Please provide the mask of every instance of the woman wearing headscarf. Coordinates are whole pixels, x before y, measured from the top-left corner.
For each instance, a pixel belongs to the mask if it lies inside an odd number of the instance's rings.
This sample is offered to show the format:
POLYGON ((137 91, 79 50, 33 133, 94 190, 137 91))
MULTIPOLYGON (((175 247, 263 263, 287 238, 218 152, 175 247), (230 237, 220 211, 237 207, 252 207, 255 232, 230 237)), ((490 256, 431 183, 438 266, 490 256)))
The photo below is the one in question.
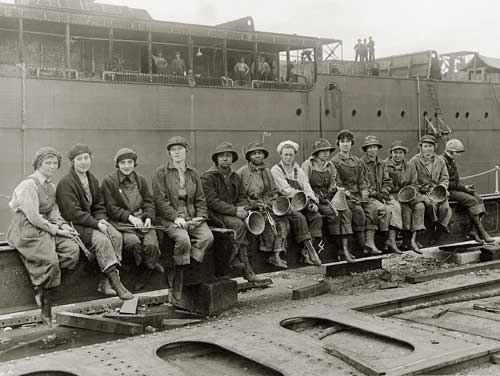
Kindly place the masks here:
POLYGON ((61 163, 61 157, 57 150, 51 147, 43 147, 36 152, 33 164, 35 172, 22 181, 15 189, 9 205, 15 213, 7 234, 7 242, 18 251, 21 259, 28 272, 35 291, 35 302, 41 309, 41 318, 46 324, 51 325, 51 306, 50 291, 61 284, 61 268, 73 270, 76 266, 79 258, 79 248, 77 244, 72 238, 76 233, 61 216, 56 200, 56 191, 52 178, 60 167, 61 163))
POLYGON ((120 280, 117 267, 121 264, 122 248, 122 234, 107 221, 106 209, 97 178, 89 171, 92 163, 92 152, 86 144, 75 144, 69 150, 68 157, 72 165, 71 169, 61 180, 57 187, 56 196, 63 217, 74 224, 83 242, 90 254, 94 255, 101 270, 104 275, 99 282, 98 291, 108 295, 117 295, 123 300, 133 299, 133 295, 124 287, 120 280))
POLYGON ((135 168, 137 164, 137 153, 129 148, 121 148, 114 157, 115 166, 117 170, 103 179, 102 184, 102 192, 111 224, 122 233, 124 252, 131 252, 137 266, 142 265, 146 268, 145 272, 141 273, 143 278, 133 287, 138 290, 145 286, 154 270, 164 273, 164 269, 159 262, 160 251, 156 231, 150 228, 155 216, 155 208, 152 195, 144 177, 136 173, 135 168))

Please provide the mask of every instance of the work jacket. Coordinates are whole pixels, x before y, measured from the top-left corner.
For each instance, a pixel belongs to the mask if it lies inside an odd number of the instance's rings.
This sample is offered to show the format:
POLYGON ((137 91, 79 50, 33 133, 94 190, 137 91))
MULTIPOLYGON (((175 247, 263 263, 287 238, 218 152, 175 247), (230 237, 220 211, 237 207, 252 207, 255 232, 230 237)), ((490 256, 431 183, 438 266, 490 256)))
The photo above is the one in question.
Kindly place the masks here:
POLYGON ((460 191, 465 192, 465 185, 460 179, 457 166, 455 161, 445 152, 442 156, 446 164, 448 170, 449 178, 449 190, 460 191))

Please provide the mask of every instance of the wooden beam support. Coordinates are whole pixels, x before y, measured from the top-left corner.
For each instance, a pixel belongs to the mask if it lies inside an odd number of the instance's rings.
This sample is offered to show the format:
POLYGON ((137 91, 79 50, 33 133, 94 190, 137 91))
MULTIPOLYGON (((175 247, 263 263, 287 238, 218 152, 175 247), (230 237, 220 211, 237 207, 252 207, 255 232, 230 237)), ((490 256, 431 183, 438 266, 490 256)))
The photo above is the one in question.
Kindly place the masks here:
POLYGON ((223 62, 224 76, 227 77, 228 77, 228 68, 227 49, 227 39, 224 39, 223 42, 222 52, 223 54, 222 58, 223 62))
POLYGON ((202 322, 202 320, 198 319, 164 319, 162 322, 162 327, 168 329, 172 329, 179 328, 184 326, 197 324, 202 322))
POLYGON ((419 273, 411 275, 405 277, 405 282, 410 283, 419 283, 437 279, 445 278, 457 275, 464 274, 481 270, 500 269, 500 260, 494 260, 496 261, 485 262, 476 264, 457 267, 433 272, 419 273))
POLYGON ((309 286, 308 286, 293 290, 292 293, 292 300, 298 300, 310 298, 324 294, 330 291, 330 286, 326 281, 322 281, 309 286))
POLYGON ((290 48, 288 45, 286 52, 286 81, 289 81, 290 79, 290 65, 291 61, 290 54, 290 48))
POLYGON ((190 36, 189 34, 187 43, 188 47, 188 70, 193 70, 194 64, 194 43, 193 39, 191 35, 190 36))
POLYGON ((108 69, 111 70, 112 70, 113 64, 113 52, 114 40, 113 42, 114 36, 114 32, 113 28, 111 28, 109 29, 108 40, 108 69))
POLYGON ((153 73, 152 64, 153 63, 152 56, 153 52, 152 41, 152 35, 151 31, 148 32, 147 45, 147 57, 148 69, 148 73, 151 74, 153 73))
POLYGON ((59 325, 85 329, 115 334, 132 335, 143 334, 143 326, 138 324, 123 322, 95 315, 92 316, 81 314, 64 311, 56 314, 56 321, 59 325))
POLYGON ((365 258, 358 259, 353 263, 349 263, 345 261, 323 264, 326 268, 326 277, 334 277, 348 275, 354 273, 359 273, 371 270, 380 269, 382 268, 382 256, 373 256, 365 258))
POLYGON ((23 52, 24 48, 24 36, 23 19, 19 17, 18 26, 18 59, 20 63, 24 62, 24 56, 23 52))
POLYGON ((366 375, 373 376, 382 376, 386 374, 386 371, 380 370, 361 359, 354 354, 351 353, 342 348, 338 347, 333 344, 329 343, 323 347, 325 351, 334 356, 337 357, 355 368, 359 371, 366 375))
POLYGON ((72 68, 71 67, 71 45, 70 28, 70 24, 66 22, 66 26, 65 45, 65 67, 68 69, 72 68))

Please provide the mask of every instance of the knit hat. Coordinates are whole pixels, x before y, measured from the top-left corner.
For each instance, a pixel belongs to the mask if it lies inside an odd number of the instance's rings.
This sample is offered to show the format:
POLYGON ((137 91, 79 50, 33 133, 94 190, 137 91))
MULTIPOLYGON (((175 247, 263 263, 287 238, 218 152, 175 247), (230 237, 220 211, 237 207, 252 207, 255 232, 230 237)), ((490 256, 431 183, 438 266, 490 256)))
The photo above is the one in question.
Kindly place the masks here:
POLYGON ((269 154, 268 150, 266 149, 262 143, 258 142, 249 142, 251 143, 247 144, 244 151, 246 160, 250 160, 250 154, 255 151, 262 151, 264 154, 264 158, 267 158, 269 154))
POLYGON ((326 139, 322 138, 318 138, 314 140, 313 145, 313 150, 311 154, 311 156, 313 156, 319 152, 322 151, 328 151, 333 152, 336 148, 332 146, 330 142, 326 139))
POLYGON ((277 151, 280 155, 282 150, 285 146, 287 146, 292 147, 295 151, 295 153, 297 153, 299 149, 299 145, 295 142, 290 140, 287 140, 280 143, 277 148, 277 151))
POLYGON ((114 158, 114 162, 116 167, 120 167, 118 166, 119 162, 126 159, 130 159, 134 160, 136 166, 137 164, 137 153, 133 150, 129 148, 123 148, 119 149, 114 158))
POLYGON ((420 138, 419 145, 422 145, 422 143, 429 143, 434 145, 435 146, 437 145, 437 141, 435 137, 431 135, 425 135, 420 138))
POLYGON ((58 168, 60 168, 61 164, 62 158, 58 151, 55 148, 51 147, 42 147, 36 152, 32 163, 34 170, 37 170, 45 158, 49 156, 53 156, 57 158, 58 162, 58 168))
POLYGON ((180 136, 173 136, 173 137, 169 139, 166 147, 168 152, 169 150, 170 152, 170 148, 175 145, 179 145, 183 146, 186 150, 189 150, 189 146, 188 142, 184 137, 180 136))
POLYGON ((217 158, 218 154, 225 153, 223 152, 228 152, 232 153, 233 157, 233 163, 237 161, 238 159, 238 155, 236 151, 234 149, 232 144, 228 142, 223 142, 217 146, 211 157, 212 161, 217 164, 218 163, 217 158))
POLYGON ((68 152, 68 157, 71 162, 74 158, 79 155, 85 153, 89 153, 87 154, 92 155, 92 153, 88 145, 79 143, 72 146, 71 147, 68 152))
POLYGON ((351 140, 352 145, 354 145, 354 135, 350 130, 344 129, 340 131, 339 131, 336 138, 338 146, 340 139, 347 138, 351 140))
POLYGON ((394 150, 402 150, 406 153, 408 153, 408 148, 404 145, 403 141, 399 140, 394 140, 396 141, 392 142, 389 152, 391 152, 394 150))
POLYGON ((372 135, 368 135, 365 139, 362 147, 363 151, 367 151, 365 150, 370 146, 374 145, 378 146, 379 149, 383 147, 383 146, 379 141, 377 137, 372 135))

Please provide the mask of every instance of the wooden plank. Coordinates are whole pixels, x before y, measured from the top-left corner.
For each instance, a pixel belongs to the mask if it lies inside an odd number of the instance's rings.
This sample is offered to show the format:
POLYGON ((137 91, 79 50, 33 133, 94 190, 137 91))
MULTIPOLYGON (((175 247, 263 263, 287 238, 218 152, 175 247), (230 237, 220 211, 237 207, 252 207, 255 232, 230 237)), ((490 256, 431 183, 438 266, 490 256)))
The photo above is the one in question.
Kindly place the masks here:
POLYGON ((308 286, 293 290, 292 293, 292 300, 297 300, 309 298, 320 295, 324 294, 330 291, 330 286, 326 281, 322 281, 309 286, 308 286))
POLYGON ((332 344, 328 344, 323 346, 326 352, 344 361, 355 368, 359 371, 369 376, 382 376, 386 374, 386 372, 381 370, 376 369, 374 366, 370 365, 365 361, 355 357, 354 355, 332 344))
POLYGON ((323 264, 326 268, 326 277, 334 277, 348 275, 354 273, 359 273, 382 268, 382 256, 374 256, 370 257, 358 259, 353 263, 349 263, 345 261, 323 264))
POLYGON ((198 319, 164 319, 162 322, 162 327, 167 329, 171 329, 183 327, 184 326, 197 324, 202 322, 202 320, 198 319))
POLYGON ((500 260, 494 260, 496 261, 485 262, 477 264, 471 265, 461 266, 445 270, 441 270, 433 272, 418 273, 404 277, 407 283, 419 283, 437 279, 445 278, 457 275, 470 273, 471 272, 482 270, 488 270, 500 268, 500 260))
POLYGON ((112 312, 105 313, 103 316, 107 318, 138 324, 146 326, 149 325, 155 327, 161 327, 163 319, 178 318, 180 315, 176 313, 174 307, 170 306, 163 311, 151 313, 150 312, 135 314, 123 314, 112 312))
POLYGON ((237 291, 239 292, 243 292, 249 290, 253 288, 265 288, 269 286, 273 283, 271 278, 266 278, 256 282, 249 282, 249 281, 238 283, 237 287, 237 291))
POLYGON ((124 302, 120 310, 120 313, 123 314, 136 314, 137 312, 138 298, 139 297, 135 296, 133 298, 124 302))
POLYGON ((138 324, 119 321, 95 315, 90 316, 81 314, 64 311, 56 314, 56 321, 59 325, 85 329, 93 330, 107 333, 129 335, 143 334, 143 326, 138 324))

